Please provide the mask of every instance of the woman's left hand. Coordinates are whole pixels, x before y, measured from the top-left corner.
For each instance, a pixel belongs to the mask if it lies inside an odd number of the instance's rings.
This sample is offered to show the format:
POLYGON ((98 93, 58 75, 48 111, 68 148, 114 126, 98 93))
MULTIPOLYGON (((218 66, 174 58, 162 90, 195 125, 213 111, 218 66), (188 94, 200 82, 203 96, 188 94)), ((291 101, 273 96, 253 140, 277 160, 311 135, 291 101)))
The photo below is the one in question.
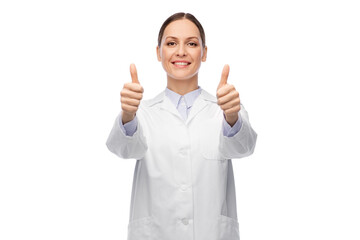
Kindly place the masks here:
POLYGON ((229 74, 229 65, 226 64, 223 69, 220 82, 217 89, 217 102, 219 106, 220 106, 224 113, 226 121, 228 122, 230 126, 234 125, 238 119, 238 112, 239 112, 241 108, 240 103, 239 93, 235 88, 233 85, 227 83, 227 81, 229 74))

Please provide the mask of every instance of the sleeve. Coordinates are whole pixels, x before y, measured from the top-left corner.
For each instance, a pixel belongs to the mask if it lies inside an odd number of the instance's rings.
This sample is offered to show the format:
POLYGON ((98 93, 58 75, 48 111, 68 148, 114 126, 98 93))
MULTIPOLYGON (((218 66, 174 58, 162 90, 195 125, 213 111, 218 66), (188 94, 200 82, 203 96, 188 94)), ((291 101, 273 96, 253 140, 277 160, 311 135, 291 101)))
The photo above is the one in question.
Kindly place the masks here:
MULTIPOLYGON (((128 136, 133 136, 137 129, 138 119, 137 121, 137 117, 135 114, 135 118, 129 122, 128 122, 124 124, 122 123, 122 119, 120 116, 119 120, 119 124, 122 131, 128 136)), ((120 115, 121 117, 121 112, 120 115)))
POLYGON ((131 136, 127 136, 124 130, 120 127, 121 115, 121 111, 116 119, 111 131, 108 137, 106 144, 109 150, 120 158, 127 159, 133 158, 134 159, 142 159, 147 151, 147 146, 146 139, 143 133, 143 130, 141 126, 141 120, 137 121, 136 132, 131 136))
POLYGON ((223 135, 229 137, 231 137, 235 135, 240 129, 242 124, 242 120, 241 117, 238 117, 238 119, 235 124, 234 124, 232 128, 225 119, 225 114, 224 116, 222 128, 223 130, 223 135))
POLYGON ((240 130, 231 137, 226 136, 222 133, 220 136, 220 149, 219 147, 220 152, 223 157, 228 159, 237 158, 242 158, 251 155, 254 151, 256 143, 257 138, 257 134, 252 128, 249 121, 248 114, 243 105, 241 105, 241 109, 239 112, 239 116, 242 122, 240 130))

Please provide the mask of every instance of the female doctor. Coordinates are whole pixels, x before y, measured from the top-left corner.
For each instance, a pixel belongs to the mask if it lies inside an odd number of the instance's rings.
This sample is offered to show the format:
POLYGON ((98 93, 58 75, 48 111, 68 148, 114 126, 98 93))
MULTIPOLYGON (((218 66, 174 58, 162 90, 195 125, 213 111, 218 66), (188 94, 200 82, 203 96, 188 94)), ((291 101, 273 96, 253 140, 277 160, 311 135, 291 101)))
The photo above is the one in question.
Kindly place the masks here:
POLYGON ((245 157, 253 153, 257 136, 250 124, 247 113, 240 101, 238 92, 233 85, 227 83, 229 72, 229 65, 224 66, 218 88, 215 97, 203 89, 198 84, 198 74, 201 63, 206 61, 207 53, 204 30, 198 20, 192 14, 176 13, 168 18, 161 27, 158 39, 157 56, 167 75, 167 88, 153 99, 141 101, 143 90, 138 78, 135 65, 130 65, 132 82, 125 83, 121 93, 121 104, 122 110, 116 119, 107 141, 107 148, 119 157, 125 159, 137 159, 134 173, 128 229, 128 240, 239 240, 239 226, 237 218, 236 198, 233 171, 231 159, 245 157))

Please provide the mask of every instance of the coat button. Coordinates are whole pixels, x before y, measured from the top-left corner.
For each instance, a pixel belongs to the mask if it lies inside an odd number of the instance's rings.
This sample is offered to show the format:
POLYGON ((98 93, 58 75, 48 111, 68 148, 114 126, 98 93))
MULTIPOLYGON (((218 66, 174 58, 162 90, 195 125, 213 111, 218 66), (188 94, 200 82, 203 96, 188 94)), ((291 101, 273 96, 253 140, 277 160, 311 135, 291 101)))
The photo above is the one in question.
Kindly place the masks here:
POLYGON ((179 154, 181 156, 186 156, 186 149, 180 149, 179 154))
POLYGON ((182 221, 182 222, 184 225, 188 225, 189 224, 189 220, 187 218, 183 218, 182 221))
POLYGON ((186 191, 187 190, 187 186, 185 185, 181 185, 180 189, 183 191, 186 191))

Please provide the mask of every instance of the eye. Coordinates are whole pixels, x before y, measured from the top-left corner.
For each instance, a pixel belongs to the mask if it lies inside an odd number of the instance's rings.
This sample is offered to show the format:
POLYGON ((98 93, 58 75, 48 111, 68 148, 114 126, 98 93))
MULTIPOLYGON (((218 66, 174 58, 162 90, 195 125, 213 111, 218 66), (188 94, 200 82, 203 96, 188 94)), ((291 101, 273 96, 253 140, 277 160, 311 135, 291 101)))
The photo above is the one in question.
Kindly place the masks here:
POLYGON ((169 42, 165 45, 169 46, 173 46, 177 43, 173 42, 169 42))
POLYGON ((190 42, 189 45, 193 47, 196 47, 197 45, 198 44, 194 42, 190 42))

